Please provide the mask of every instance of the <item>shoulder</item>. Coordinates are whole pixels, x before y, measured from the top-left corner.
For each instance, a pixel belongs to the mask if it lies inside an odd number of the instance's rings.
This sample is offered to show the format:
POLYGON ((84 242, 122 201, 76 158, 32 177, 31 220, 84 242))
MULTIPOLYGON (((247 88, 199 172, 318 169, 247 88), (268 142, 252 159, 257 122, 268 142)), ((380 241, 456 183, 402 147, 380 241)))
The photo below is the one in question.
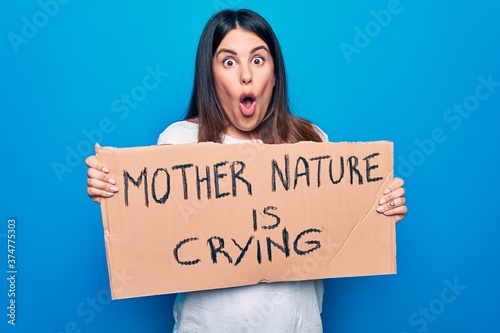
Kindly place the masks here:
POLYGON ((171 144, 192 143, 196 143, 198 140, 198 124, 194 122, 186 120, 182 120, 171 124, 159 135, 158 139, 157 144, 171 144))
POLYGON ((296 116, 293 116, 293 126, 292 130, 297 133, 301 141, 317 141, 317 135, 322 142, 328 142, 328 135, 320 128, 312 122, 304 118, 296 116))
POLYGON ((329 140, 328 135, 320 128, 316 125, 312 124, 314 128, 317 132, 321 138, 323 142, 328 142, 329 140))

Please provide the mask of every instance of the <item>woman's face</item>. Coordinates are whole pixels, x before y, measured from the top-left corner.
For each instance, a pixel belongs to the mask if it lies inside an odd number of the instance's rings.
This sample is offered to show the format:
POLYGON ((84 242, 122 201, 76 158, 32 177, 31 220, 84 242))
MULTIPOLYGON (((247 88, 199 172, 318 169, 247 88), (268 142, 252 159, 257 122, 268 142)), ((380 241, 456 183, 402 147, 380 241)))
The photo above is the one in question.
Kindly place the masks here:
POLYGON ((252 131, 261 123, 269 106, 275 82, 274 63, 266 43, 256 35, 240 28, 236 28, 227 33, 221 42, 214 55, 212 62, 213 76, 217 95, 228 122, 226 129, 226 134, 236 138, 243 139, 254 138, 252 131))

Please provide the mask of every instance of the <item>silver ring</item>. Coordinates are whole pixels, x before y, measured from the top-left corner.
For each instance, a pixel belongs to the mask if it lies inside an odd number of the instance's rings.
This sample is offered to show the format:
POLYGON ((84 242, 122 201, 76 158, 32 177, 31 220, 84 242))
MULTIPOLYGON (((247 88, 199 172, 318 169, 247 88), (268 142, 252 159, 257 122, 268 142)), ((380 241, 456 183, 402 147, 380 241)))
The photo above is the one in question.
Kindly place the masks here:
POLYGON ((391 202, 390 200, 389 206, 394 207, 396 206, 394 205, 396 205, 394 200, 392 200, 391 202))

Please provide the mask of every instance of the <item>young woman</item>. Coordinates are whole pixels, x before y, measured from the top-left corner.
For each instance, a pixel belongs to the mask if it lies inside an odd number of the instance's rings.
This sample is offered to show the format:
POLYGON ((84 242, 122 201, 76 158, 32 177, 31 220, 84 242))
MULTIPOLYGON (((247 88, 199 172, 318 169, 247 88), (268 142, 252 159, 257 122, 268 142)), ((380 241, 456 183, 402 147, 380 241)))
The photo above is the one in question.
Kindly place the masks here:
MULTIPOLYGON (((158 144, 193 143, 211 141, 226 144, 250 141, 269 144, 292 143, 303 141, 327 141, 327 136, 316 126, 291 114, 288 104, 286 77, 283 58, 277 38, 268 23, 260 15, 248 10, 224 10, 214 15, 208 22, 201 36, 197 53, 194 86, 186 119, 170 125, 159 137, 158 144)), ((266 283, 250 286, 179 294, 174 305, 175 332, 322 332, 321 313, 323 290, 322 281, 303 281, 299 282, 266 283)), ((87 192, 91 199, 99 203, 102 198, 110 197, 119 190, 106 167, 94 155, 86 159, 88 167, 88 187, 87 192)), ((395 216, 399 222, 406 214, 403 181, 397 177, 384 193, 377 211, 384 214, 395 216)))

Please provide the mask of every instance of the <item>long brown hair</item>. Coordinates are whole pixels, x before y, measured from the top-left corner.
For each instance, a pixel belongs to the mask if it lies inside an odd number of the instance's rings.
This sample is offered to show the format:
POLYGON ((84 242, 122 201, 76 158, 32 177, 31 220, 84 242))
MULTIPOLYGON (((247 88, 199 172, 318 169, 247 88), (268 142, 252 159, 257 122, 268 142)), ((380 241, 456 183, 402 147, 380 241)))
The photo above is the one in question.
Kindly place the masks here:
POLYGON ((225 129, 225 115, 219 104, 212 76, 212 61, 214 54, 222 40, 228 32, 239 27, 257 35, 268 45, 274 64, 276 81, 271 99, 265 117, 255 131, 263 142, 271 144, 294 143, 301 141, 312 141, 321 142, 322 139, 316 127, 306 120, 292 115, 288 102, 286 75, 284 61, 278 40, 272 29, 266 20, 253 11, 242 9, 237 11, 231 10, 223 10, 212 16, 206 25, 201 36, 197 51, 194 86, 186 119, 199 122, 198 142, 204 142, 211 141, 220 143, 225 129))

